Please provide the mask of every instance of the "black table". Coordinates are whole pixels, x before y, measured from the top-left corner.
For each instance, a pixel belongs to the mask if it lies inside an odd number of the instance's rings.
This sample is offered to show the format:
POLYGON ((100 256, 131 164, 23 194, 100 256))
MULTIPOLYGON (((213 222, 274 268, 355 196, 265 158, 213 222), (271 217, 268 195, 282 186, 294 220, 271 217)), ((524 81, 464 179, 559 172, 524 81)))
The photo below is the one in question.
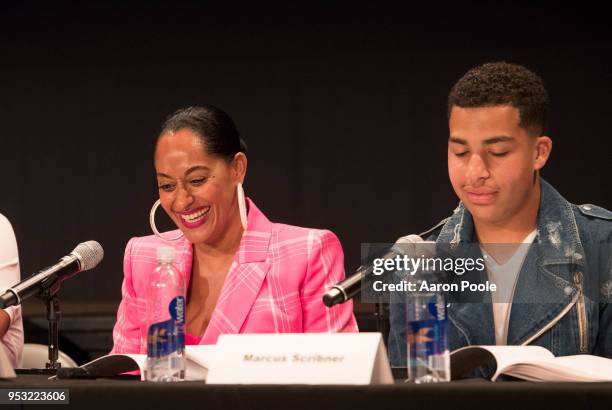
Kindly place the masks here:
POLYGON ((178 410, 194 408, 207 410, 222 409, 272 409, 281 408, 289 410, 360 409, 442 409, 449 410, 460 409, 523 410, 532 408, 543 409, 612 409, 612 383, 532 383, 519 381, 494 383, 482 380, 473 380, 427 385, 417 385, 398 382, 394 385, 376 386, 316 386, 294 385, 285 386, 259 385, 244 386, 236 385, 206 385, 201 382, 190 382, 163 384, 144 382, 132 379, 58 380, 48 380, 43 376, 21 375, 16 379, 0 381, 0 389, 69 389, 71 405, 54 405, 22 404, 12 407, 27 409, 56 408, 62 409, 77 408, 118 410, 124 408, 133 409, 137 408, 178 410))

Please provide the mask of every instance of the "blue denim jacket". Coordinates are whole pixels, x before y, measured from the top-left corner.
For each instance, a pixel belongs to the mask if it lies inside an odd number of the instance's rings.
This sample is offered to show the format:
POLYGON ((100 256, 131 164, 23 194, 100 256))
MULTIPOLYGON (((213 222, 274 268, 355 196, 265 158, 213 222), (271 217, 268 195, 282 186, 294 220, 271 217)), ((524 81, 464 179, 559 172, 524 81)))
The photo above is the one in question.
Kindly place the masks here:
MULTIPOLYGON (((585 353, 612 357, 612 266, 611 262, 612 224, 612 212, 593 205, 576 206, 568 202, 549 184, 541 178, 541 199, 538 217, 537 237, 534 241, 545 253, 531 252, 535 247, 531 247, 519 274, 514 293, 508 328, 507 345, 533 344, 545 347, 557 356, 585 353)), ((467 345, 495 345, 492 303, 454 303, 450 300, 448 306, 449 332, 449 347, 451 351, 467 345)), ((452 247, 458 244, 476 242, 472 216, 461 203, 451 216, 424 234, 426 240, 452 247)), ((406 367, 406 338, 405 307, 404 303, 392 303, 390 309, 390 332, 388 344, 391 366, 406 367)), ((484 271, 484 276, 476 279, 484 282, 486 275, 484 271)))

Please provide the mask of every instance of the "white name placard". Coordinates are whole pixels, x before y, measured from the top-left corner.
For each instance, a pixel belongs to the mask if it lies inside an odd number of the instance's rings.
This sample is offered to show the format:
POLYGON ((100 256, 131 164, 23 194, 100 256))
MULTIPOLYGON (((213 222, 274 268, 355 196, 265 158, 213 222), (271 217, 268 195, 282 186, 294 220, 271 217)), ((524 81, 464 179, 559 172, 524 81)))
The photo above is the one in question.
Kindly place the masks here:
POLYGON ((342 384, 361 385, 394 383, 381 333, 311 333, 309 334, 243 334, 221 335, 217 343, 214 359, 211 363, 206 382, 210 384, 342 384))

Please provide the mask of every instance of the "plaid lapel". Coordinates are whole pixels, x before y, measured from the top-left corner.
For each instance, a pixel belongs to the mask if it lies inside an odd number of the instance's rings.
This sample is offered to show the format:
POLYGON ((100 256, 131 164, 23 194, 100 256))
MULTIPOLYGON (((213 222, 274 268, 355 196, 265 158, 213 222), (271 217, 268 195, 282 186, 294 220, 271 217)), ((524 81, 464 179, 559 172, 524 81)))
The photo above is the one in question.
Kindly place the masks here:
POLYGON ((244 233, 238 251, 227 276, 216 307, 208 326, 200 343, 215 343, 219 335, 225 333, 239 333, 242 326, 259 292, 270 266, 267 260, 273 225, 249 199, 248 229, 244 233))

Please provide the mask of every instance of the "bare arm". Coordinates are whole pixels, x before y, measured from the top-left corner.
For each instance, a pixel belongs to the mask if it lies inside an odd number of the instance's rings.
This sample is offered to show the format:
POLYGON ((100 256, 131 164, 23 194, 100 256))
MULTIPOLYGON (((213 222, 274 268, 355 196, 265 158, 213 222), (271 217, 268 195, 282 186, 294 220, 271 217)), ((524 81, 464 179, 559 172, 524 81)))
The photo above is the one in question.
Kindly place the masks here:
POLYGON ((0 338, 2 338, 6 333, 10 325, 10 318, 7 313, 3 310, 0 309, 0 338))

